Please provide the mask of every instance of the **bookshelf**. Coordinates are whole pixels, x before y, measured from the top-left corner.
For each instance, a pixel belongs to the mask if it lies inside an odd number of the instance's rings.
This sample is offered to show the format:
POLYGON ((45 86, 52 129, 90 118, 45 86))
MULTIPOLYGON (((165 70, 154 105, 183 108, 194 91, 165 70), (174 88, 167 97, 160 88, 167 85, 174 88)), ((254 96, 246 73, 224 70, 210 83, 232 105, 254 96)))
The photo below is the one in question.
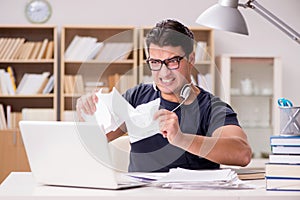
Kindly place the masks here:
MULTIPOLYGON (((0 182, 12 171, 30 171, 26 155, 18 127, 18 123, 22 118, 22 112, 24 108, 29 109, 51 109, 52 117, 56 121, 58 108, 57 95, 57 28, 53 25, 0 25, 0 96, 1 112, 0 149, 0 162, 5 164, 1 165, 0 176, 0 182), (44 86, 47 86, 49 76, 54 76, 53 88, 46 93, 43 93, 44 86), (23 78, 25 80, 26 74, 33 74, 40 78, 40 74, 47 72, 44 79, 39 79, 39 82, 31 77, 22 83, 23 78), (37 90, 28 90, 33 88, 37 90), (34 87, 40 85, 40 87, 34 87)), ((34 119, 39 120, 41 116, 38 113, 34 119)))
POLYGON ((129 26, 109 26, 70 25, 62 27, 61 34, 61 83, 60 115, 60 119, 64 121, 73 120, 76 101, 81 95, 97 88, 101 87, 108 92, 115 86, 122 93, 127 89, 137 84, 137 37, 136 28, 129 26))
POLYGON ((221 55, 217 57, 217 62, 218 70, 220 74, 220 78, 216 78, 217 86, 217 95, 230 104, 237 113, 240 124, 248 135, 248 139, 253 151, 255 157, 260 157, 265 153, 270 153, 270 148, 269 139, 271 135, 278 135, 280 127, 279 113, 279 109, 277 105, 277 99, 281 97, 282 91, 281 87, 282 83, 281 71, 282 71, 281 61, 280 57, 268 56, 242 55, 221 55))
MULTIPOLYGON (((195 57, 196 57, 194 69, 192 72, 193 78, 196 83, 202 87, 214 93, 215 89, 215 83, 214 79, 215 75, 215 67, 214 60, 215 62, 214 45, 214 41, 213 30, 209 28, 201 27, 190 27, 190 30, 194 33, 195 45, 195 57)), ((143 27, 138 31, 140 32, 139 41, 139 81, 140 83, 144 82, 148 82, 152 81, 151 76, 151 72, 148 68, 146 64, 146 57, 144 45, 145 45, 145 38, 147 34, 151 29, 153 27, 143 27)))

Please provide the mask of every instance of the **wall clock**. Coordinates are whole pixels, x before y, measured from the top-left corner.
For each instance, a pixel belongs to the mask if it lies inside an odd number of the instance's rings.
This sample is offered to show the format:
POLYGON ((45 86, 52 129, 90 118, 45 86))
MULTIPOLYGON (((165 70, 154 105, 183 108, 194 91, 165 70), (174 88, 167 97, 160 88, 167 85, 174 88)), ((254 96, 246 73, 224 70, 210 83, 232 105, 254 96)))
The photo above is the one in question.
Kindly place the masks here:
POLYGON ((52 12, 52 9, 50 3, 46 0, 30 0, 26 5, 25 10, 25 14, 28 20, 32 23, 44 23, 48 21, 51 16, 52 12))

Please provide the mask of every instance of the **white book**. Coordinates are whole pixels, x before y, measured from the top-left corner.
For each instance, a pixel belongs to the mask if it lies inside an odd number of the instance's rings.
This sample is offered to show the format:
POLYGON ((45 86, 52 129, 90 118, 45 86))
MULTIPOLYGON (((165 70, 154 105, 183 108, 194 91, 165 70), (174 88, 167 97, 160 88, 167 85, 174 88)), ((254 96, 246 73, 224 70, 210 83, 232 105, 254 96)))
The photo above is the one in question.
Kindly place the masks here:
POLYGON ((117 44, 117 48, 120 50, 118 51, 117 52, 118 59, 116 60, 126 60, 130 54, 133 49, 133 43, 129 42, 119 42, 121 43, 115 43, 117 44))
POLYGON ((128 49, 130 49, 130 45, 128 43, 124 43, 120 42, 121 43, 113 42, 107 42, 109 43, 105 43, 101 51, 96 58, 96 60, 109 62, 117 60, 124 59, 124 55, 125 57, 128 53, 128 49), (124 49, 125 48, 127 49, 124 49))
POLYGON ((7 129, 7 124, 5 116, 3 104, 0 104, 0 128, 1 130, 6 129, 7 129))
POLYGON ((12 129, 12 125, 11 110, 11 105, 7 105, 6 108, 6 112, 7 126, 8 129, 12 129))
POLYGON ((1 94, 4 95, 8 95, 9 93, 7 87, 6 75, 4 74, 6 73, 4 69, 0 69, 0 80, 1 94))
POLYGON ((290 155, 286 154, 288 155, 276 154, 272 154, 270 155, 269 156, 269 163, 274 163, 291 164, 300 164, 300 155, 290 155))
POLYGON ((73 52, 75 48, 75 47, 79 41, 81 37, 77 35, 75 35, 71 42, 65 51, 64 57, 66 58, 64 59, 70 59, 72 54, 73 54, 73 52))
POLYGON ((87 59, 92 51, 93 51, 95 46, 97 42, 97 38, 91 37, 84 37, 83 40, 83 46, 79 52, 78 57, 77 55, 77 60, 83 60, 83 61, 87 59))
POLYGON ((206 56, 206 51, 207 43, 202 41, 198 41, 196 44, 195 53, 195 61, 196 63, 202 61, 206 59, 205 56, 206 58, 205 54, 206 56))
POLYGON ((275 154, 300 154, 300 145, 296 146, 272 146, 272 153, 275 154))
POLYGON ((75 45, 71 53, 71 54, 68 58, 68 60, 74 60, 79 61, 83 60, 83 57, 82 56, 85 49, 85 46, 88 42, 88 38, 86 37, 79 37, 79 41, 77 42, 76 43, 76 47, 75 45))
POLYGON ((35 74, 25 73, 22 78, 17 88, 17 94, 29 95, 30 94, 37 94, 41 86, 48 77, 50 74, 50 72, 45 72, 41 74, 35 74))
POLYGON ((8 72, 4 72, 5 82, 7 88, 6 88, 9 95, 15 95, 15 92, 14 87, 11 80, 10 74, 8 72))
POLYGON ((51 75, 45 87, 42 92, 44 94, 48 94, 49 93, 53 90, 54 86, 54 77, 55 76, 51 75))
POLYGON ((95 42, 93 49, 92 48, 88 55, 86 59, 86 60, 90 60, 95 59, 95 58, 100 52, 104 45, 104 43, 102 42, 97 42, 96 44, 95 42))

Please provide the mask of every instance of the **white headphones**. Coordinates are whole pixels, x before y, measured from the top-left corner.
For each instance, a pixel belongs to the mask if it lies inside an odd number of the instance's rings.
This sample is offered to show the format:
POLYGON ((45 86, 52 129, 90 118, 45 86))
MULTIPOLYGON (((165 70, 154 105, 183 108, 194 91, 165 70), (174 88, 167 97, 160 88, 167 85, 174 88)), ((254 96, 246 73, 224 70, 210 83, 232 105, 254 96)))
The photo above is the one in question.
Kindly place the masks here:
MULTIPOLYGON (((191 87, 192 83, 187 83, 189 84, 185 84, 182 88, 180 92, 180 96, 183 100, 177 107, 172 110, 172 112, 173 112, 178 109, 182 104, 183 106, 183 103, 187 100, 190 95, 191 91, 191 87)), ((159 90, 156 85, 154 81, 153 82, 153 87, 155 91, 159 91, 159 90)))

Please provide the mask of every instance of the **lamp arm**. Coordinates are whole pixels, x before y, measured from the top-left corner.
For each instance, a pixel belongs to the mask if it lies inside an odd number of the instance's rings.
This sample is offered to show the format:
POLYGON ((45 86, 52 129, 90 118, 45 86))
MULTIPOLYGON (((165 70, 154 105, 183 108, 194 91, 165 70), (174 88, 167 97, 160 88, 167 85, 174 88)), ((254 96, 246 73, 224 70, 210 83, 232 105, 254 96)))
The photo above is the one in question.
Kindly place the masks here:
POLYGON ((300 34, 293 29, 288 25, 273 14, 265 8, 259 4, 256 0, 250 0, 244 4, 237 4, 241 7, 246 8, 250 8, 257 12, 257 13, 263 17, 286 34, 292 39, 298 43, 300 44, 300 34))

